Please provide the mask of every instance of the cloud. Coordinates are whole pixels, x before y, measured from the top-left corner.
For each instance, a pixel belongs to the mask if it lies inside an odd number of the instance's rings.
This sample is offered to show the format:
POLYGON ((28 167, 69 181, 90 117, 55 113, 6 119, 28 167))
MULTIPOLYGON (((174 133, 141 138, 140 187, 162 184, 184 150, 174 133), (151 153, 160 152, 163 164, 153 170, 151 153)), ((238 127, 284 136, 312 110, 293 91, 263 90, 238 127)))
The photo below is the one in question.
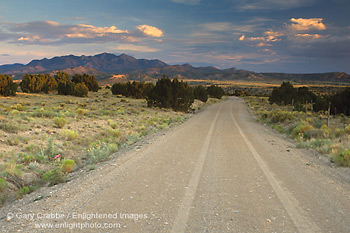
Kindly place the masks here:
POLYGON ((235 0, 235 2, 238 2, 238 8, 239 10, 248 11, 255 11, 274 10, 286 10, 310 5, 315 1, 313 0, 263 0, 235 0))
MULTIPOLYGON (((284 33, 280 32, 275 32, 271 30, 270 30, 263 32, 263 36, 253 37, 245 37, 245 35, 242 36, 238 39, 241 41, 246 40, 251 41, 255 41, 272 42, 280 41, 282 40, 278 37, 284 36, 284 33)), ((261 42, 260 44, 262 44, 261 42)))
POLYGON ((164 33, 159 29, 153 26, 145 25, 140 25, 131 30, 122 30, 115 26, 103 27, 98 27, 86 24, 82 24, 64 25, 54 21, 35 21, 37 22, 19 23, 0 23, 0 41, 2 38, 9 40, 13 43, 26 44, 37 44, 41 45, 46 44, 52 44, 96 43, 119 42, 139 42, 145 39, 149 39, 162 37, 164 33))
POLYGON ((199 5, 201 1, 202 0, 171 0, 172 2, 177 3, 188 5, 199 5))
POLYGON ((296 34, 295 36, 300 38, 309 39, 318 39, 323 38, 328 36, 324 36, 319 34, 296 34))
POLYGON ((257 44, 256 47, 269 47, 273 45, 267 43, 261 42, 257 44))
POLYGON ((292 30, 298 31, 315 30, 326 30, 326 26, 322 23, 323 19, 321 18, 311 18, 307 19, 299 18, 298 19, 292 18, 290 21, 293 23, 289 25, 288 24, 288 28, 292 30))
POLYGON ((153 48, 147 46, 131 44, 122 44, 115 47, 118 51, 128 51, 145 52, 155 52, 159 51, 159 49, 153 48))
POLYGON ((163 31, 153 26, 145 25, 140 25, 136 27, 136 28, 142 32, 147 36, 152 37, 162 37, 163 35, 163 31))

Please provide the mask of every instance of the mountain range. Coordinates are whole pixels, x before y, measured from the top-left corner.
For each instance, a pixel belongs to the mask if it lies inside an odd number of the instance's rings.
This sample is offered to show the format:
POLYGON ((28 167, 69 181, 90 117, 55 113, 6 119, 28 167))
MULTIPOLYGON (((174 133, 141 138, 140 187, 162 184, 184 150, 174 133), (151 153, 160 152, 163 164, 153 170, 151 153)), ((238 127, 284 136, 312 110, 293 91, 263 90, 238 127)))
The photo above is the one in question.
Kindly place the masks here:
POLYGON ((258 73, 250 71, 233 68, 227 69, 219 69, 213 66, 201 67, 194 67, 190 64, 176 65, 169 65, 164 62, 157 59, 153 60, 141 59, 137 59, 126 54, 122 54, 118 56, 110 53, 103 53, 92 56, 76 56, 72 55, 55 57, 50 59, 45 58, 40 60, 33 60, 27 64, 13 64, 0 66, 0 73, 12 75, 16 79, 21 79, 25 73, 47 73, 54 74, 60 71, 73 75, 77 73, 86 73, 95 75, 97 79, 105 79, 117 75, 126 75, 128 80, 143 80, 156 79, 161 77, 165 74, 172 78, 176 77, 182 79, 225 80, 267 81, 287 81, 300 82, 305 81, 346 83, 350 83, 350 75, 345 73, 335 72, 328 73, 298 74, 276 73, 258 73))

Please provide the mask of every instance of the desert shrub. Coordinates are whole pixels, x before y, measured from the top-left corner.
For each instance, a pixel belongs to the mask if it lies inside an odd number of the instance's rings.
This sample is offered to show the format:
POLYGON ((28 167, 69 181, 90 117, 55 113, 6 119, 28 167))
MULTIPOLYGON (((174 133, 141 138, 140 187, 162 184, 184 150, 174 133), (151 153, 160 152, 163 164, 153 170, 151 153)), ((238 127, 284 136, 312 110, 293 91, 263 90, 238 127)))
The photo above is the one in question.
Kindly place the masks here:
POLYGON ((26 164, 30 164, 30 163, 35 161, 35 157, 32 155, 26 155, 22 158, 22 162, 26 164))
POLYGON ((14 117, 20 116, 20 112, 17 110, 11 110, 8 114, 9 116, 14 117))
POLYGON ((4 178, 0 178, 0 192, 4 192, 8 187, 8 183, 7 182, 4 178))
POLYGON ((39 164, 38 163, 37 161, 33 161, 35 162, 30 162, 28 167, 29 167, 30 170, 36 170, 37 169, 39 164))
POLYGON ((345 132, 346 134, 350 134, 350 125, 347 125, 345 128, 345 132))
POLYGON ((271 112, 270 119, 271 117, 271 122, 276 123, 283 123, 287 121, 290 121, 294 119, 293 113, 288 111, 283 111, 278 109, 275 111, 271 112))
POLYGON ((117 129, 118 127, 118 123, 113 121, 114 120, 109 119, 108 121, 107 119, 107 124, 113 129, 117 129))
POLYGON ((77 131, 66 129, 65 129, 61 131, 61 136, 65 138, 65 139, 69 141, 73 140, 77 138, 79 134, 77 131))
POLYGON ((278 125, 271 125, 272 128, 276 130, 276 131, 280 133, 284 133, 284 130, 282 126, 278 125))
POLYGON ((22 166, 18 164, 14 163, 16 162, 12 160, 9 164, 6 164, 5 170, 6 174, 20 178, 22 175, 22 169, 21 171, 22 166))
POLYGON ((83 116, 85 114, 85 110, 81 108, 78 108, 75 113, 80 116, 83 116))
POLYGON ((25 195, 30 193, 31 191, 29 187, 25 186, 18 190, 17 194, 16 192, 16 197, 17 199, 21 198, 25 195))
POLYGON ((85 157, 88 164, 92 164, 109 160, 111 156, 112 150, 111 152, 112 147, 105 143, 100 143, 102 144, 90 145, 85 157))
POLYGON ((55 137, 49 137, 47 143, 46 142, 46 147, 45 149, 41 151, 41 154, 48 160, 53 160, 54 156, 58 153, 55 152, 57 152, 55 147, 54 138, 55 137))
POLYGON ((56 127, 61 128, 65 127, 64 126, 67 122, 65 118, 63 117, 57 117, 55 118, 54 119, 54 125, 55 123, 56 127))
POLYGON ((21 127, 15 122, 13 122, 11 123, 5 120, 4 121, 0 121, 0 129, 4 131, 4 132, 11 133, 18 133, 20 131, 21 127))
POLYGON ((55 166, 53 169, 45 173, 44 174, 42 178, 45 181, 49 183, 49 186, 52 186, 57 184, 66 182, 67 178, 66 173, 63 172, 61 166, 55 166))
POLYGON ((346 149, 344 149, 337 153, 337 154, 332 156, 331 159, 332 162, 336 162, 338 165, 343 166, 350 167, 350 150, 346 149))
POLYGON ((344 129, 336 128, 334 132, 336 137, 341 137, 339 136, 345 135, 345 130, 344 129))
POLYGON ((62 171, 66 173, 68 173, 73 172, 76 167, 76 164, 74 160, 68 159, 66 159, 62 161, 62 171))
POLYGON ((315 128, 311 125, 305 122, 303 122, 301 123, 293 129, 292 133, 292 137, 295 138, 299 135, 301 134, 305 134, 305 133, 314 129, 315 128))
POLYGON ((312 129, 314 130, 310 130, 308 133, 308 136, 311 138, 319 139, 320 138, 325 138, 326 136, 326 134, 324 130, 320 129, 312 129))

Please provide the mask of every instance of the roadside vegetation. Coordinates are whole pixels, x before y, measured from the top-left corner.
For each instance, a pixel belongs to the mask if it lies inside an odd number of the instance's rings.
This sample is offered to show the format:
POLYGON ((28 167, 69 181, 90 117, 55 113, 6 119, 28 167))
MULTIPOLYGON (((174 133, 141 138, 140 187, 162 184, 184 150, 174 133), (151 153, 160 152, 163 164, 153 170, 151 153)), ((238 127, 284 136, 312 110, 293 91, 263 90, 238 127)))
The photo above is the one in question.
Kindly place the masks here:
POLYGON ((285 134, 296 141, 299 148, 312 148, 324 154, 329 154, 330 161, 342 166, 350 167, 350 119, 348 110, 350 98, 346 98, 349 92, 349 88, 332 95, 318 96, 311 92, 306 87, 296 89, 289 83, 284 83, 278 88, 274 89, 270 97, 261 97, 249 96, 245 97, 248 104, 260 122, 265 123, 279 132, 285 134), (335 115, 336 111, 339 114, 335 115))
MULTIPOLYGON (((114 153, 137 142, 143 137, 182 122, 190 116, 186 112, 201 108, 204 102, 211 103, 216 101, 205 96, 205 101, 193 100, 186 102, 186 108, 178 107, 176 111, 156 105, 149 106, 147 99, 151 90, 156 93, 154 89, 158 84, 138 82, 119 84, 100 89, 92 76, 84 75, 76 75, 71 79, 66 73, 59 73, 53 77, 46 75, 26 75, 19 87, 25 91, 17 92, 18 85, 13 82, 10 76, 0 76, 1 95, 0 116, 0 205, 9 200, 17 199, 43 186, 50 185, 55 185, 69 180, 72 172, 78 169, 87 171, 94 170, 98 164, 111 159, 114 153), (86 95, 76 95, 76 89, 80 84, 87 90, 86 95), (126 88, 127 92, 117 93, 116 86, 120 89, 126 88), (66 94, 61 92, 71 90, 66 94), (73 86, 70 90, 67 86, 73 86)), ((184 88, 193 97, 193 88, 182 82, 175 80, 170 83, 176 83, 179 99, 184 88)))

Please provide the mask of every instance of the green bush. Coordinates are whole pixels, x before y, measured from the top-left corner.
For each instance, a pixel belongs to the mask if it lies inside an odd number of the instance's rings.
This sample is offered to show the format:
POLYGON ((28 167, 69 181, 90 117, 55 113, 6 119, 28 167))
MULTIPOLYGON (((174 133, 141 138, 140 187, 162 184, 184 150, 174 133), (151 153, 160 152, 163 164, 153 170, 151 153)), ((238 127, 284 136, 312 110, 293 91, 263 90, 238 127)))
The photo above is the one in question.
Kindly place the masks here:
POLYGON ((73 172, 76 167, 76 164, 74 160, 69 159, 65 159, 64 161, 63 159, 62 166, 62 171, 65 173, 69 173, 73 172))
POLYGON ((57 184, 66 182, 67 178, 66 175, 67 174, 62 171, 62 167, 60 166, 56 166, 53 169, 45 173, 44 174, 42 178, 44 181, 48 182, 50 186, 56 185, 57 184))
POLYGON ((332 162, 335 162, 341 166, 343 166, 350 167, 350 150, 346 149, 344 150, 343 150, 336 155, 332 156, 331 159, 332 162))
POLYGON ((30 193, 31 191, 29 187, 25 186, 18 190, 17 194, 16 192, 16 197, 17 199, 21 198, 25 195, 30 193))
POLYGON ((63 117, 57 117, 55 118, 54 119, 54 125, 55 123, 56 127, 61 128, 65 127, 64 126, 67 122, 65 118, 63 117))

